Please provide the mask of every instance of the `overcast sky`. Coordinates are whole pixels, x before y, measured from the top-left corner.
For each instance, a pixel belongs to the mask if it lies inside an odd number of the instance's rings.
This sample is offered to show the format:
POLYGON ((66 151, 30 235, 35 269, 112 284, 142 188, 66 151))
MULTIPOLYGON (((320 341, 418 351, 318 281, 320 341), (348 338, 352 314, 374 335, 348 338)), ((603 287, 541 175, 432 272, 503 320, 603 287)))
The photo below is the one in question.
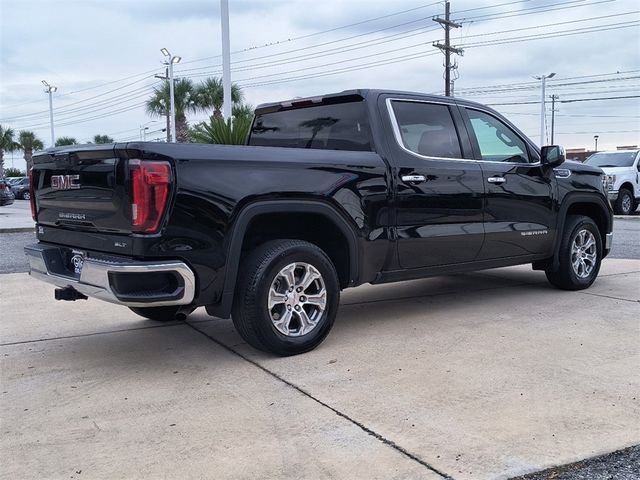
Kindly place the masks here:
MULTIPOLYGON (((176 68, 176 76, 188 76, 197 82, 208 75, 221 75, 219 0, 0 0, 0 123, 16 130, 33 129, 47 146, 50 142, 47 98, 40 80, 59 87, 54 96, 55 135, 73 136, 84 143, 96 134, 107 134, 121 141, 137 139, 142 125, 152 121, 142 106, 156 80, 152 75, 163 73, 162 46, 184 59, 176 68)), ((242 85, 247 103, 256 104, 355 88, 376 88, 443 93, 443 57, 431 44, 443 38, 442 30, 431 18, 444 12, 444 3, 415 0, 376 1, 342 0, 229 0, 232 56, 232 80, 242 85)), ((635 0, 539 0, 519 1, 451 0, 452 17, 464 25, 452 32, 452 44, 464 46, 464 56, 457 58, 459 79, 455 83, 456 95, 492 105, 507 116, 535 141, 539 142, 540 88, 531 76, 557 72, 548 84, 547 95, 557 94, 560 101, 640 96, 640 4, 635 0), (495 105, 526 102, 519 105, 495 105)), ((593 147, 593 135, 599 135, 599 149, 640 143, 640 97, 557 103, 555 142, 568 147, 593 147)), ((6 156, 5 166, 24 168, 21 153, 6 156)), ((162 122, 149 123, 149 138, 161 137, 162 122)), ((190 123, 202 121, 206 114, 189 115, 190 123)))

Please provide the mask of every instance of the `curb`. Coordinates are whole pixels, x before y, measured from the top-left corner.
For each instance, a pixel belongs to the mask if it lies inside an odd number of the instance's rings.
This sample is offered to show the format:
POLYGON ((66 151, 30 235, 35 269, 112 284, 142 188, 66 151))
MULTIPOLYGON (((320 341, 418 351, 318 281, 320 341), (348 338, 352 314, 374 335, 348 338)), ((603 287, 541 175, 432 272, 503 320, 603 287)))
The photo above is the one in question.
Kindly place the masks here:
POLYGON ((0 228, 0 233, 20 233, 31 232, 35 233, 35 226, 31 227, 16 227, 4 228, 0 228))

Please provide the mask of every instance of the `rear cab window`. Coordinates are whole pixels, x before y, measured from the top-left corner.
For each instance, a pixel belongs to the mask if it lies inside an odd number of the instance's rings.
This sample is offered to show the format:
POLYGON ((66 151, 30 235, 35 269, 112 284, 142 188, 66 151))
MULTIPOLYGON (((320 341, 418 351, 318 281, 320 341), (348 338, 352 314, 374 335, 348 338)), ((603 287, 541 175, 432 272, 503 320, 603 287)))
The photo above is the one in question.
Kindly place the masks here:
POLYGON ((317 149, 360 151, 372 151, 371 133, 364 100, 342 103, 324 104, 264 113, 257 113, 251 129, 248 145, 262 146, 317 149))
POLYGON ((462 154, 456 128, 448 106, 443 104, 398 100, 393 100, 391 102, 396 138, 405 149, 422 156, 429 157, 461 159, 462 154))

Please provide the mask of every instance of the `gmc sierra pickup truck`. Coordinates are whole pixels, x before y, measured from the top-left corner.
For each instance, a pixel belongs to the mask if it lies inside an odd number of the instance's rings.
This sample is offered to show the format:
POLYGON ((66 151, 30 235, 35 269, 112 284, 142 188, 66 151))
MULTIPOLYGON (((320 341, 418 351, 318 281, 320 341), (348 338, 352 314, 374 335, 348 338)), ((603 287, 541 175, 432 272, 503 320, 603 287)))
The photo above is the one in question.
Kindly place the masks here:
POLYGON ((39 242, 25 248, 33 276, 56 285, 56 299, 75 300, 90 296, 129 307, 143 317, 160 321, 183 318, 202 305, 210 315, 231 319, 240 335, 251 346, 285 356, 312 350, 326 337, 336 318, 341 290, 367 283, 380 283, 529 263, 537 270, 544 270, 551 284, 566 290, 585 289, 593 283, 612 243, 612 214, 600 168, 564 161, 564 150, 554 145, 540 149, 502 115, 480 104, 452 98, 393 91, 357 90, 258 106, 246 146, 149 143, 139 142, 55 148, 34 155, 30 199, 39 242))

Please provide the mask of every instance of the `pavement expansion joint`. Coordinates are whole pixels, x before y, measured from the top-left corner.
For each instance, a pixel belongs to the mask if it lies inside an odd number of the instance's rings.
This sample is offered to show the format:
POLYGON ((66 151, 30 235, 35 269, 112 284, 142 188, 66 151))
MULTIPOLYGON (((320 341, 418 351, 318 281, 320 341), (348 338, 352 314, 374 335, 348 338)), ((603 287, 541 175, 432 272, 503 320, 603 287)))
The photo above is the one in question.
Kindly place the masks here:
POLYGON ((137 327, 120 329, 100 332, 94 332, 82 334, 53 337, 30 340, 17 341, 13 342, 0 343, 0 347, 34 343, 59 340, 78 338, 100 335, 133 331, 179 326, 184 324, 184 322, 177 322, 173 323, 169 323, 160 325, 154 325, 142 327, 137 327))
POLYGON ((324 402, 302 388, 256 362, 245 355, 223 343, 214 337, 185 320, 185 324, 226 350, 239 357, 261 370, 270 376, 283 383, 322 406, 330 410, 337 415, 343 418, 378 440, 445 479, 450 480, 454 480, 454 478, 443 472, 391 440, 378 433, 334 407, 324 402))
POLYGON ((595 296, 598 297, 611 299, 628 302, 635 303, 640 303, 640 300, 635 300, 622 298, 606 295, 583 291, 580 291, 576 293, 579 293, 585 295, 595 296))

